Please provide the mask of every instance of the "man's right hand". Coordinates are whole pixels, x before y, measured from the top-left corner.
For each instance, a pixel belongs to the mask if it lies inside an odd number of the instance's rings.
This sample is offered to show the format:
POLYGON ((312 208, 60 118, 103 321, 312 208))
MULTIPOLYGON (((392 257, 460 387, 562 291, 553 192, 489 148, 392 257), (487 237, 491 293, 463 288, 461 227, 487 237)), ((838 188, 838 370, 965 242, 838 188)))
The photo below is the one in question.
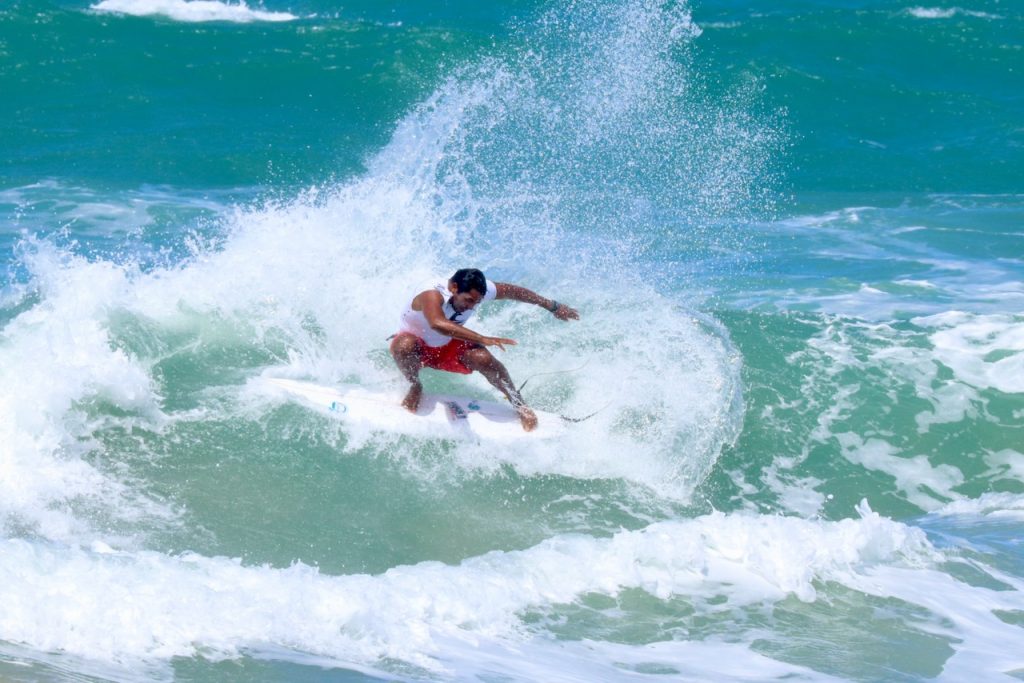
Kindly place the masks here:
POLYGON ((515 340, 507 338, 493 337, 483 337, 480 343, 485 346, 497 346, 503 351, 505 350, 504 345, 516 345, 517 343, 515 340))

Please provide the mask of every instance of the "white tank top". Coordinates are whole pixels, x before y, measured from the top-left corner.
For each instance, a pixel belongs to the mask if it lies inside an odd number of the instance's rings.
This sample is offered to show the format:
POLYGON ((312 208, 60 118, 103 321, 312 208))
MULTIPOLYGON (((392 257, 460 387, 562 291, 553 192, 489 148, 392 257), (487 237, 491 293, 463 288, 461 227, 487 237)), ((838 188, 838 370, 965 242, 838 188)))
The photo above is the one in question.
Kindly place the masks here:
MULTIPOLYGON (((401 315, 399 327, 401 332, 410 333, 420 338, 430 347, 439 347, 448 343, 452 338, 439 333, 432 329, 423 312, 412 309, 412 298, 401 315)), ((439 292, 443 299, 442 310, 447 319, 459 325, 464 325, 475 314, 475 309, 469 309, 460 313, 456 313, 450 302, 451 294, 448 288, 448 280, 439 283, 426 286, 417 291, 415 295, 428 290, 433 289, 439 292)), ((497 295, 497 286, 490 280, 486 280, 486 292, 481 303, 495 299, 497 295)))

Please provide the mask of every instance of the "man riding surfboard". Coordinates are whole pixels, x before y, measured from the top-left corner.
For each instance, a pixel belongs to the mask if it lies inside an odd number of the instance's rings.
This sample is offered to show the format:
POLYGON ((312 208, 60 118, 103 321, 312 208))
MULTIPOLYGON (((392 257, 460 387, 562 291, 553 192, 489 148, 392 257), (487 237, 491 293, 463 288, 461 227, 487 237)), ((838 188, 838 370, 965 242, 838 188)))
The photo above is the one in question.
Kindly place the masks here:
POLYGON ((423 367, 464 374, 478 371, 511 402, 518 414, 524 430, 531 431, 537 426, 537 417, 526 404, 502 363, 496 359, 486 347, 495 346, 503 350, 506 345, 515 345, 517 341, 507 338, 485 336, 464 327, 480 303, 492 300, 511 300, 543 306, 561 321, 579 320, 578 311, 518 285, 488 281, 479 269, 459 269, 449 280, 417 294, 401 314, 400 330, 391 341, 390 350, 399 368, 411 386, 401 405, 412 412, 417 412, 422 394, 419 371, 423 367))

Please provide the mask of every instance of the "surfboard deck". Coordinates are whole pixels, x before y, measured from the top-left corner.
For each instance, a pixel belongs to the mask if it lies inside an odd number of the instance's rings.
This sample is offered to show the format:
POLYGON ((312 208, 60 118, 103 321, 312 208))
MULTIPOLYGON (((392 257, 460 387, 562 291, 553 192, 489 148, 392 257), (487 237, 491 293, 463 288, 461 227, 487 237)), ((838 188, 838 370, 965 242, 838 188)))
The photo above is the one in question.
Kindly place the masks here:
POLYGON ((562 418, 556 414, 535 410, 538 417, 538 427, 530 432, 524 431, 518 416, 510 404, 442 394, 423 394, 418 412, 414 415, 401 406, 402 394, 396 392, 376 391, 355 385, 322 386, 308 382, 281 378, 264 378, 267 384, 342 421, 364 424, 377 430, 415 435, 489 441, 506 441, 526 438, 545 439, 561 436, 567 429, 562 418))

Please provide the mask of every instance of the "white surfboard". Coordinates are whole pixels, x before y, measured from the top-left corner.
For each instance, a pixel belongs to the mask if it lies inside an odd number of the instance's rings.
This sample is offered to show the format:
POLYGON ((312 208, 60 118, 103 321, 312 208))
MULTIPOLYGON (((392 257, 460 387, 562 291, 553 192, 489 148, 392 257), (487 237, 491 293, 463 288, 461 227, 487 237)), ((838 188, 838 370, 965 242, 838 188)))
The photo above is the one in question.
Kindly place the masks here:
POLYGON ((397 392, 380 392, 354 385, 322 386, 307 382, 280 378, 264 378, 266 383, 323 412, 346 422, 361 423, 378 430, 414 435, 492 441, 504 441, 523 438, 544 439, 556 437, 566 432, 565 421, 559 415, 537 410, 538 427, 530 433, 523 430, 519 417, 510 404, 479 400, 456 396, 424 393, 417 414, 412 414, 401 406, 402 395, 397 392))

